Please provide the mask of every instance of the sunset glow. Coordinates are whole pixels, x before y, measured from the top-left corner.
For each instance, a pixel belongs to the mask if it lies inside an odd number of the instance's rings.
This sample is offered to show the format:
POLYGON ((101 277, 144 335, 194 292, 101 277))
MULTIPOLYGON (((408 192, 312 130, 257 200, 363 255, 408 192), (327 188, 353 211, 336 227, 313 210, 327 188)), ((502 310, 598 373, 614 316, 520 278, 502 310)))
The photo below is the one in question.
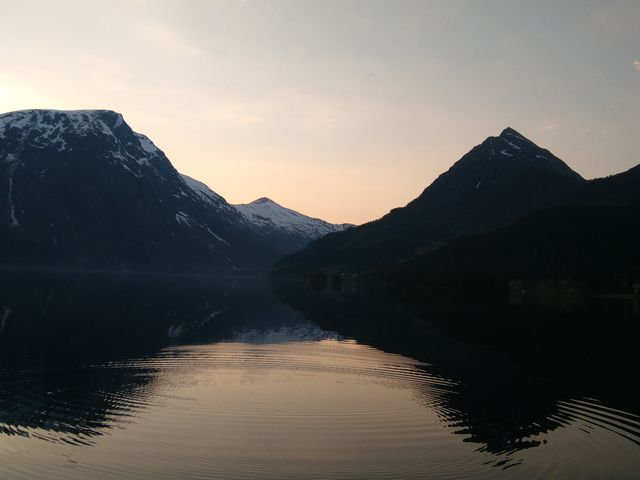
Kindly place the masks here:
POLYGON ((265 195, 298 211, 332 221, 360 223, 377 218, 414 198, 473 145, 511 125, 542 146, 549 148, 586 178, 622 172, 637 162, 637 126, 640 122, 640 79, 636 67, 640 34, 635 21, 640 4, 567 1, 545 7, 502 2, 499 9, 475 2, 310 2, 138 1, 5 2, 1 35, 3 67, 0 77, 0 112, 31 108, 81 109, 101 108, 119 111, 136 131, 143 132, 165 151, 178 170, 199 179, 233 203, 245 203, 265 195))

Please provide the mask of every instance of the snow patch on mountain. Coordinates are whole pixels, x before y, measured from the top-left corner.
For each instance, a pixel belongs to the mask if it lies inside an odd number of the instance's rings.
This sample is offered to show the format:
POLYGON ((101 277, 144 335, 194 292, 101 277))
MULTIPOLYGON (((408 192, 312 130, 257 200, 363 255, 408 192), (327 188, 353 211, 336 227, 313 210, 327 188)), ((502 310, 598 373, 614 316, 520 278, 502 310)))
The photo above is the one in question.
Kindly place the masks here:
MULTIPOLYGON (((175 215, 175 220, 180 224, 192 227, 196 226, 204 230, 220 242, 230 246, 229 242, 215 233, 208 227, 192 219, 189 215, 182 211, 178 211, 175 215)), ((208 244, 212 247, 214 245, 208 244)))
POLYGON ((181 211, 180 211, 176 213, 175 218, 178 223, 186 225, 190 225, 190 220, 189 216, 185 213, 181 211))
POLYGON ((10 227, 15 227, 19 225, 19 223, 15 215, 15 207, 13 201, 13 178, 9 176, 8 199, 9 211, 8 213, 10 221, 10 227))
MULTIPOLYGON (((265 197, 259 199, 247 204, 229 205, 224 198, 215 192, 204 183, 184 174, 180 174, 185 185, 196 197, 200 201, 218 210, 224 210, 236 216, 238 221, 251 231, 270 241, 282 242, 285 238, 289 249, 302 248, 309 242, 330 233, 342 230, 353 225, 347 224, 335 225, 320 219, 309 217, 293 210, 284 207, 265 197)), ((213 232, 209 230, 210 234, 220 241, 228 244, 228 242, 213 232)), ((181 221, 176 218, 181 223, 187 223, 186 218, 181 221)))
POLYGON ((23 110, 0 115, 0 140, 4 140, 6 147, 5 162, 9 162, 11 158, 16 157, 26 148, 33 148, 63 153, 80 149, 84 152, 86 148, 86 142, 100 138, 103 157, 110 159, 112 165, 123 168, 139 178, 157 172, 154 160, 164 157, 163 152, 146 136, 132 131, 121 114, 106 110, 75 110, 71 111, 51 110, 23 110))
POLYGON ((104 136, 114 136, 112 129, 119 127, 124 123, 122 115, 111 112, 96 110, 81 110, 71 111, 49 110, 23 110, 0 115, 0 138, 5 138, 12 134, 22 141, 28 140, 32 145, 44 148, 55 148, 60 151, 68 148, 64 136, 70 135, 85 136, 92 134, 98 134, 104 136), (108 124, 108 120, 112 120, 114 124, 108 124))
POLYGON ((220 195, 208 187, 206 184, 184 174, 180 174, 180 176, 187 188, 187 191, 192 193, 199 201, 204 202, 207 206, 212 207, 218 210, 223 210, 226 214, 238 219, 238 221, 243 222, 244 218, 241 214, 220 195))
POLYGON ((190 188, 199 198, 207 203, 218 206, 222 203, 226 203, 226 200, 208 187, 207 185, 195 179, 184 174, 179 174, 186 185, 186 186, 190 188))
POLYGON ((519 151, 521 150, 521 147, 518 145, 506 139, 503 139, 503 141, 509 145, 511 147, 519 151))
POLYGON ((46 256, 53 264, 73 262, 92 264, 110 261, 118 268, 132 258, 137 268, 197 269, 220 268, 235 271, 248 265, 263 268, 282 254, 282 240, 263 234, 247 222, 241 213, 201 182, 179 174, 165 155, 148 136, 134 132, 120 113, 106 110, 24 110, 0 115, 0 170, 4 178, 1 183, 0 222, 20 246, 18 261, 29 261, 31 244, 52 246, 46 256), (65 193, 80 188, 91 212, 69 209, 74 202, 73 196, 65 193), (101 212, 102 204, 110 205, 123 215, 107 215, 104 222, 87 221, 86 216, 101 212), (140 236, 150 239, 148 247, 139 243, 140 236), (51 220, 62 219, 54 230, 51 220), (108 255, 102 255, 99 250, 107 251, 108 255), (73 249, 82 253, 75 256, 73 249), (50 224, 43 229, 43 222, 50 224), (43 195, 31 195, 35 191, 43 195))
POLYGON ((144 135, 139 133, 135 133, 135 134, 139 141, 141 147, 145 152, 154 154, 158 153, 158 149, 149 138, 144 135))
POLYGON ((205 227, 205 228, 209 234, 210 234, 218 240, 218 241, 223 243, 227 245, 230 245, 230 243, 226 240, 218 235, 210 229, 207 227, 205 227))

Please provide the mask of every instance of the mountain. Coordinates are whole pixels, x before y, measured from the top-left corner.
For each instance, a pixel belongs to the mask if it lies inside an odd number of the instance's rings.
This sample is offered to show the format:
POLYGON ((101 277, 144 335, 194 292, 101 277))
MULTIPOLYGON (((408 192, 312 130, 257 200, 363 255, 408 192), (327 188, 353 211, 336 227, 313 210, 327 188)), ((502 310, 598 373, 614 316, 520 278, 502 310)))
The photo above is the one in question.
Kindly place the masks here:
POLYGON ((310 217, 280 205, 269 198, 263 197, 248 204, 240 204, 230 205, 224 199, 205 184, 186 175, 181 174, 184 181, 201 199, 216 209, 235 210, 241 214, 240 222, 254 233, 263 243, 267 245, 280 256, 294 252, 304 247, 311 241, 333 232, 341 231, 352 226, 351 224, 333 224, 317 218, 310 217))
POLYGON ((439 297, 453 293, 469 295, 468 287, 477 290, 499 284, 505 286, 510 280, 533 281, 568 281, 585 283, 590 291, 598 291, 627 288, 640 279, 640 206, 589 206, 579 205, 552 208, 531 214, 506 227, 487 233, 455 240, 433 251, 413 258, 406 262, 377 273, 378 280, 382 279, 394 288, 402 291, 406 285, 422 285, 439 297))
POLYGON ((583 182, 563 200, 561 205, 528 215, 507 226, 488 233, 461 238, 434 250, 377 272, 373 276, 378 281, 382 280, 401 291, 408 285, 424 285, 432 292, 462 293, 466 286, 478 291, 480 284, 504 285, 511 280, 571 282, 581 282, 591 292, 614 291, 631 291, 631 286, 640 282, 640 251, 637 247, 640 243, 640 165, 627 171, 607 177, 583 182))
POLYGON ((331 233, 341 231, 353 226, 349 224, 332 224, 323 220, 307 216, 282 206, 268 198, 264 197, 247 204, 240 204, 234 205, 256 232, 270 238, 271 242, 275 243, 283 254, 296 251, 304 247, 310 242, 331 233))
POLYGON ((575 194, 570 198, 568 203, 578 205, 598 205, 621 206, 640 207, 640 164, 626 171, 606 177, 592 180, 583 183, 575 194))
POLYGON ((209 271, 213 269, 229 271, 269 264, 280 253, 246 225, 245 218, 222 198, 199 183, 178 173, 162 151, 145 136, 133 131, 120 114, 104 110, 67 111, 29 110, 0 115, 0 264, 5 266, 101 269, 209 271))
POLYGON ((368 271, 396 263, 432 250, 457 238, 490 231, 507 225, 527 214, 548 208, 567 200, 587 182, 563 162, 547 150, 538 146, 513 129, 507 127, 498 137, 490 137, 467 153, 446 172, 441 175, 417 198, 404 207, 395 209, 381 219, 328 236, 313 242, 306 248, 280 260, 276 266, 276 272, 283 274, 307 273, 320 270, 333 271, 368 271))

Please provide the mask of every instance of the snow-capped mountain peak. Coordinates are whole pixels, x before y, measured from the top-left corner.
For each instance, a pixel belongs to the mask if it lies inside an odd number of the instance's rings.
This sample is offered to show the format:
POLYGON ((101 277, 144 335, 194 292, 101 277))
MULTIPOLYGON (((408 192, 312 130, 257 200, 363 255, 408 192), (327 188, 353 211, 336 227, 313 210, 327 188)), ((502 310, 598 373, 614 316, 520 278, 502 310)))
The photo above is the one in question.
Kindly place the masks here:
POLYGON ((97 134, 107 136, 114 136, 114 131, 125 124, 123 116, 116 112, 105 110, 78 110, 72 111, 50 110, 23 110, 0 115, 0 138, 12 138, 16 140, 29 141, 34 145, 41 147, 56 147, 60 150, 67 148, 64 135, 73 135, 86 136, 90 134, 97 134))
POLYGON ((121 114, 106 110, 25 110, 0 115, 0 228, 4 233, 0 247, 0 261, 10 264, 60 265, 80 268, 186 270, 221 269, 228 272, 249 266, 267 265, 281 252, 245 221, 244 217, 221 197, 201 183, 179 174, 165 155, 147 136, 133 131, 121 114))
POLYGON ((243 215, 247 222, 257 230, 273 235, 286 235, 293 240, 295 247, 302 248, 309 242, 330 233, 343 230, 353 225, 347 224, 332 224, 323 220, 304 215, 294 210, 284 207, 267 197, 262 197, 247 204, 234 205, 236 209, 243 215))
POLYGON ((475 171, 475 186, 479 180, 485 183, 492 178, 503 175, 508 172, 534 170, 540 172, 549 172, 558 173, 570 178, 581 179, 580 175, 573 171, 561 160, 546 149, 539 146, 514 129, 507 126, 498 136, 490 136, 483 142, 475 147, 452 166, 450 170, 459 172, 461 168, 469 169, 475 171))
POLYGON ((6 147, 4 154, 0 153, 0 162, 9 163, 20 156, 20 152, 29 149, 40 151, 66 153, 79 153, 88 158, 105 158, 113 165, 129 171, 140 177, 152 173, 157 173, 157 168, 165 168, 167 163, 163 152, 146 136, 133 131, 120 113, 108 110, 77 110, 69 111, 40 109, 16 111, 0 115, 0 139, 6 147))
POLYGON ((251 205, 255 205, 265 203, 269 203, 280 206, 278 204, 269 198, 267 197, 261 197, 249 203, 251 205))
POLYGON ((284 207, 268 197, 261 197, 247 204, 229 205, 224 198, 215 192, 204 183, 181 173, 181 178, 189 189, 195 193, 198 198, 209 206, 218 209, 228 209, 233 211, 244 225, 270 243, 275 243, 283 254, 302 248, 311 241, 333 232, 344 230, 353 225, 347 224, 332 224, 321 219, 309 217, 289 208, 284 207))
POLYGON ((133 131, 121 114, 106 110, 26 110, 0 114, 0 228, 6 236, 0 244, 0 262, 114 268, 204 269, 215 268, 232 271, 249 266, 266 265, 278 256, 299 249, 311 240, 342 227, 304 216, 266 198, 237 209, 200 181, 178 173, 164 153, 147 136, 133 131))

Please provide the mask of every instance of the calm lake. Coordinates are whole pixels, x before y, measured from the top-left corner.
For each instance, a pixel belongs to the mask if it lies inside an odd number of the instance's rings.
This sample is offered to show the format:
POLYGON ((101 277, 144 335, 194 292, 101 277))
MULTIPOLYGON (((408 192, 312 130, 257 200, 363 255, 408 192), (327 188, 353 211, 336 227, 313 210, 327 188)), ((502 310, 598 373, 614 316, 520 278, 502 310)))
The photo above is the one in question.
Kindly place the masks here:
POLYGON ((377 334, 366 326, 370 313, 299 310, 279 300, 263 282, 180 278, 160 281, 143 278, 72 278, 50 275, 38 280, 27 274, 3 277, 0 301, 2 354, 0 372, 0 479, 130 479, 353 478, 602 479, 640 479, 640 411, 633 383, 586 387, 533 375, 502 353, 460 340, 426 324, 408 345, 394 339, 403 337, 401 310, 376 310, 389 321, 377 334))

